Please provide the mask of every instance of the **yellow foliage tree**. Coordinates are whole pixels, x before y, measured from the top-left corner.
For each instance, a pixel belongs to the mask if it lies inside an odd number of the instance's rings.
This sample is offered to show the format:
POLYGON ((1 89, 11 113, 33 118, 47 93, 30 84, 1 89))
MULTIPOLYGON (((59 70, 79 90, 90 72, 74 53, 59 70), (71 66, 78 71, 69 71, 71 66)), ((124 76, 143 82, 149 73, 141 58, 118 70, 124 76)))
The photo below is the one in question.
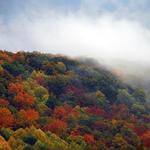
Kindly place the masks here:
POLYGON ((1 135, 0 138, 0 149, 5 150, 11 150, 11 148, 8 142, 6 141, 5 140, 1 135))

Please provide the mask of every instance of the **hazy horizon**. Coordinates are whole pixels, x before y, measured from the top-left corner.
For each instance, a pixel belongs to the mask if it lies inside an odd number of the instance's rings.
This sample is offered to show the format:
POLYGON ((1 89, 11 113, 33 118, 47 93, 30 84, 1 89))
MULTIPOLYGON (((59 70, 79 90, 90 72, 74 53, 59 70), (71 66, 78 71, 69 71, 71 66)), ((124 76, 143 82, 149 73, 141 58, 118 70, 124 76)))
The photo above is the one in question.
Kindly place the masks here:
POLYGON ((11 0, 2 0, 0 3, 1 7, 0 14, 0 49, 4 49, 13 52, 21 50, 28 51, 33 51, 37 50, 43 52, 57 54, 62 54, 75 57, 81 56, 84 57, 90 57, 98 60, 103 60, 109 63, 115 61, 119 60, 124 62, 128 61, 136 64, 139 63, 148 66, 150 65, 150 61, 149 57, 150 53, 150 24, 149 26, 150 19, 148 14, 149 12, 150 1, 146 0, 136 0, 138 1, 130 0, 104 0, 100 1, 96 0, 74 0, 70 1, 64 0, 57 1, 52 0, 48 1, 30 0, 23 1, 11 0))

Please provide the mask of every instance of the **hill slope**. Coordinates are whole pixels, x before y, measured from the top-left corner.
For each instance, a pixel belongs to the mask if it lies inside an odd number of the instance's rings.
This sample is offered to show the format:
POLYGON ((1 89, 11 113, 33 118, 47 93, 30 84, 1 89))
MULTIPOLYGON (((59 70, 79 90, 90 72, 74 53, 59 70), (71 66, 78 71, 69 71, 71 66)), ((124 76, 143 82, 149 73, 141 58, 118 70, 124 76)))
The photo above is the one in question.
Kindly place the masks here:
POLYGON ((150 107, 147 101, 147 97, 145 91, 142 89, 134 88, 122 82, 114 75, 103 67, 96 67, 87 63, 61 56, 56 56, 48 54, 41 54, 36 52, 30 53, 19 52, 17 53, 12 53, 4 51, 0 51, 0 134, 0 148, 11 150, 30 150, 34 149, 39 150, 94 150, 111 150, 125 150, 146 149, 150 148, 150 107))

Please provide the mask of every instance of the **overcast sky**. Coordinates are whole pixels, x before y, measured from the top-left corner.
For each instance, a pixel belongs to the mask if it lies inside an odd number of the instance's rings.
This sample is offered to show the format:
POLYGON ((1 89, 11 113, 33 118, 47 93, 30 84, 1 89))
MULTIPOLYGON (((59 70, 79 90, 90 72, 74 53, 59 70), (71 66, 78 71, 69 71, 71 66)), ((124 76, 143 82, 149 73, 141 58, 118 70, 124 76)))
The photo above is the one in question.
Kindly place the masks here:
POLYGON ((58 53, 73 56, 84 56, 107 60, 118 59, 138 62, 148 64, 150 65, 150 4, 150 0, 0 0, 0 49, 11 51, 16 51, 20 50, 29 51, 37 50, 43 52, 47 52, 56 54, 58 53))

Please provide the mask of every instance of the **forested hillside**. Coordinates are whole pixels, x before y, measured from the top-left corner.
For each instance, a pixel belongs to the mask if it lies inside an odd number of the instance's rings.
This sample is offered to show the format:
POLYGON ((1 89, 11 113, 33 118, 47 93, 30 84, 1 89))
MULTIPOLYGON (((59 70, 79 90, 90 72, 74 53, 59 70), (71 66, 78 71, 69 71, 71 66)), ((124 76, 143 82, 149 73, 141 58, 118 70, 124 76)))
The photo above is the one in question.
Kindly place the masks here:
POLYGON ((97 67, 78 60, 62 56, 47 54, 42 54, 35 52, 23 52, 13 53, 4 51, 0 51, 0 149, 5 150, 146 150, 150 149, 150 106, 148 102, 147 95, 144 90, 137 87, 126 84, 121 81, 114 75, 103 67, 97 67))

